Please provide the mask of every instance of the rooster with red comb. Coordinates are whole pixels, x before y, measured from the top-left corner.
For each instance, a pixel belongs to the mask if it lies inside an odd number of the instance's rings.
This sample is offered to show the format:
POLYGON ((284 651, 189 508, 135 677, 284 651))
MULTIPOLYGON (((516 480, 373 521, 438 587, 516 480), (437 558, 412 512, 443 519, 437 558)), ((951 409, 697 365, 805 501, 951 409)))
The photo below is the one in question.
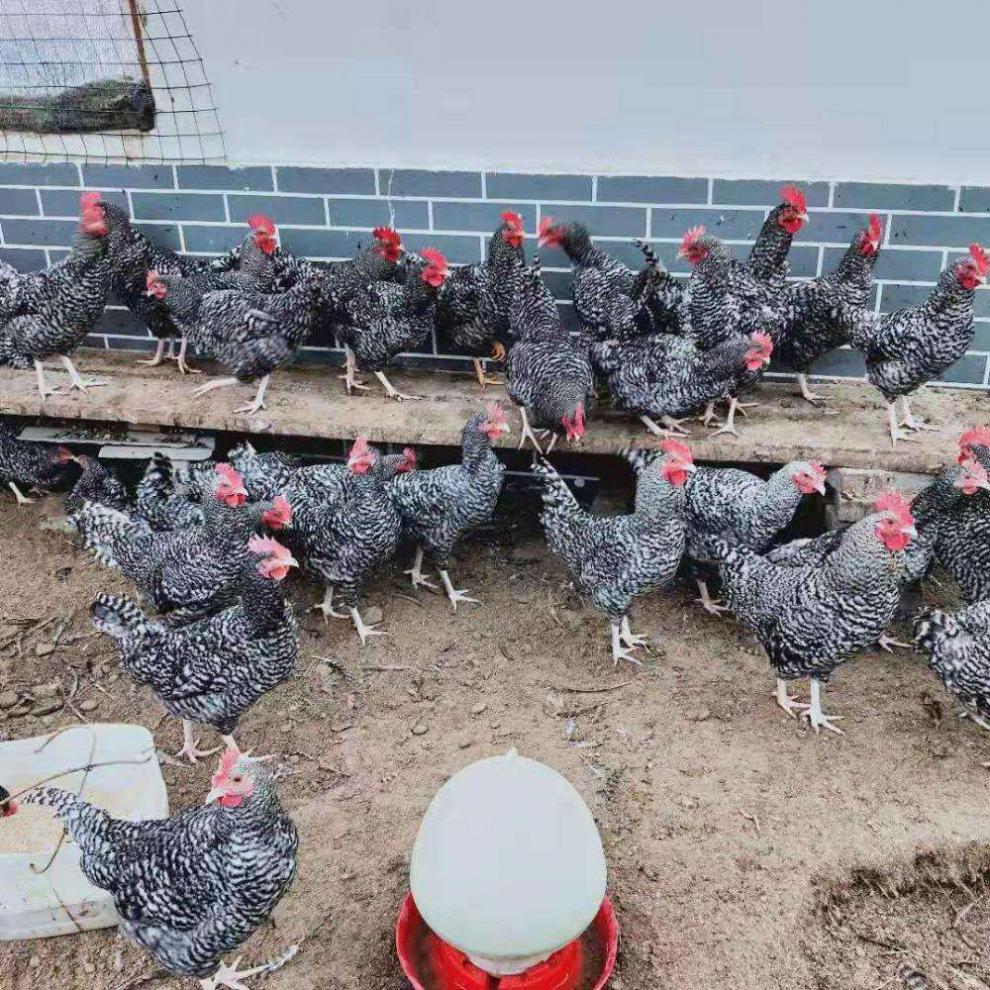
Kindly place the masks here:
POLYGON ((746 264, 753 276, 761 281, 782 283, 787 271, 786 259, 794 237, 809 220, 805 192, 797 185, 784 185, 780 191, 780 203, 768 215, 752 248, 746 264))

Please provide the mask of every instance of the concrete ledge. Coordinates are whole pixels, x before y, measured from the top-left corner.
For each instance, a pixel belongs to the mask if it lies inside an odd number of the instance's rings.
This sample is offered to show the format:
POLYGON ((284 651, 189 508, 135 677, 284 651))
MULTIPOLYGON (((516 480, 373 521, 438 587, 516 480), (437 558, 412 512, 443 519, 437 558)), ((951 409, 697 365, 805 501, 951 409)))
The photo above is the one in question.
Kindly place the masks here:
MULTIPOLYGON (((348 439, 365 434, 371 441, 429 445, 458 445, 461 425, 484 401, 473 376, 425 372, 389 375, 397 389, 424 397, 422 401, 396 403, 385 398, 376 381, 368 375, 374 391, 348 397, 334 367, 301 366, 275 373, 267 393, 268 408, 252 418, 231 411, 254 396, 254 385, 224 388, 195 399, 189 393, 206 377, 182 378, 172 363, 152 370, 135 365, 135 356, 80 349, 75 362, 83 374, 111 382, 86 394, 61 392, 41 402, 33 372, 0 367, 0 413, 17 415, 301 437, 348 439)), ((958 434, 967 427, 990 420, 986 397, 982 392, 924 388, 912 401, 913 412, 940 426, 939 432, 923 432, 917 441, 891 449, 882 400, 870 386, 855 384, 815 385, 827 398, 829 415, 796 398, 792 385, 763 383, 753 397, 762 405, 735 421, 742 437, 713 436, 698 423, 688 424, 696 460, 718 462, 783 463, 793 459, 814 459, 829 467, 837 466, 930 474, 954 459, 958 434)), ((656 446, 658 441, 629 416, 606 410, 592 411, 583 446, 567 449, 588 454, 614 454, 627 445, 656 446)), ((504 399, 513 432, 504 445, 518 444, 520 419, 501 387, 489 387, 484 399, 504 399)), ((47 374, 51 383, 67 384, 67 374, 53 370, 47 374)))

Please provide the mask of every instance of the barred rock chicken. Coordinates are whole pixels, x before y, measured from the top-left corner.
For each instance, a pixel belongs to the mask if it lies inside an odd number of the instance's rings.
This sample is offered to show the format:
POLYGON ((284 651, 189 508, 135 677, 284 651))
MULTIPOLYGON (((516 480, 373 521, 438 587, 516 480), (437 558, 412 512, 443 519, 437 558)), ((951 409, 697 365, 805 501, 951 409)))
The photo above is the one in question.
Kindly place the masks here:
POLYGON ((889 493, 876 500, 877 511, 843 531, 837 546, 818 565, 792 567, 776 564, 744 546, 732 546, 722 538, 713 539, 713 549, 719 561, 724 599, 738 620, 753 630, 765 649, 777 677, 776 702, 790 716, 800 709, 816 732, 823 728, 842 734, 834 722, 841 717, 825 715, 821 706, 821 689, 837 665, 877 642, 897 611, 906 568, 904 551, 917 534, 909 505, 899 493, 889 493), (787 693, 787 681, 810 677, 810 705, 799 704, 787 693))
POLYGON ((203 291, 202 283, 166 276, 150 271, 147 276, 147 292, 163 300, 177 324, 184 329, 188 340, 232 371, 233 376, 214 379, 195 389, 192 394, 197 397, 211 390, 261 378, 253 401, 233 411, 250 415, 265 407, 264 397, 271 371, 288 363, 314 330, 323 296, 320 274, 306 275, 284 294, 267 294, 237 290, 203 291))
POLYGON ((523 243, 525 235, 523 220, 518 213, 507 211, 501 214, 501 223, 490 238, 486 261, 454 269, 439 291, 436 309, 436 323, 445 351, 470 354, 479 383, 483 388, 488 384, 501 384, 487 378, 477 355, 488 355, 501 362, 507 351, 503 342, 510 334, 509 320, 511 301, 517 291, 525 261, 523 243))
POLYGON ((587 228, 579 223, 560 224, 545 216, 539 224, 539 247, 560 246, 574 265, 573 296, 575 308, 583 327, 600 339, 628 339, 650 333, 678 329, 676 315, 683 289, 683 285, 661 268, 658 258, 646 241, 635 241, 647 261, 639 273, 610 257, 592 241, 587 228))
POLYGON ((248 552, 233 591, 234 604, 199 621, 174 628, 148 619, 137 604, 126 598, 101 594, 92 605, 94 627, 118 641, 122 666, 138 683, 149 684, 169 713, 183 720, 184 744, 177 756, 187 756, 192 763, 216 750, 200 751, 193 737, 193 724, 208 724, 221 734, 227 747, 236 748, 232 735, 240 717, 255 701, 294 674, 298 650, 298 631, 291 607, 286 603, 279 584, 297 563, 289 551, 275 540, 252 535, 247 542, 248 552))
POLYGON ((66 507, 69 512, 79 511, 87 501, 101 504, 122 511, 129 507, 130 501, 126 487, 98 458, 85 455, 78 455, 73 458, 81 469, 81 474, 66 498, 66 507))
MULTIPOLYGON (((314 607, 328 617, 351 619, 363 646, 369 637, 385 634, 363 621, 357 606, 365 583, 374 571, 389 561, 397 550, 401 534, 401 519, 387 485, 398 469, 397 461, 388 462, 363 438, 358 438, 352 448, 344 477, 329 477, 325 492, 314 504, 302 506, 296 518, 297 529, 302 530, 306 566, 321 577, 325 584, 325 598, 314 607), (340 613, 333 608, 339 602, 348 611, 340 613)), ((295 497, 295 490, 290 488, 290 497, 295 497)))
POLYGON ((13 493, 18 505, 31 504, 34 500, 26 497, 21 491, 19 485, 25 485, 40 489, 44 489, 58 484, 65 479, 69 465, 75 460, 74 455, 65 447, 18 439, 16 429, 0 421, 0 483, 5 483, 13 493))
POLYGON ((472 530, 490 521, 502 487, 505 469, 492 449, 492 443, 510 430, 501 407, 493 403, 469 419, 462 430, 462 463, 401 475, 390 483, 390 492, 401 516, 404 530, 417 544, 414 566, 409 572, 414 589, 420 586, 436 588, 422 573, 424 553, 428 553, 438 570, 447 596, 454 610, 461 601, 478 603, 463 591, 454 589, 449 574, 449 560, 457 541, 472 530))
POLYGON ((543 453, 532 427, 544 428, 552 434, 547 453, 552 449, 562 432, 569 442, 582 440, 585 430, 586 403, 593 387, 593 373, 587 340, 573 338, 564 327, 552 295, 542 279, 540 262, 537 257, 523 272, 520 289, 512 303, 510 323, 518 342, 510 350, 506 364, 506 388, 511 399, 520 409, 522 424, 521 448, 528 438, 539 453, 543 453))
MULTIPOLYGON (((689 479, 685 486, 688 526, 687 555, 696 565, 711 563, 715 554, 715 540, 719 539, 732 546, 741 545, 761 554, 768 547, 778 532, 790 523, 803 497, 814 492, 825 495, 825 469, 816 462, 796 461, 783 466, 766 480, 736 468, 700 467, 689 479)), ((695 577, 701 596, 699 600, 706 611, 716 615, 728 609, 711 600, 705 578, 697 570, 695 577)))
POLYGON ((159 297, 147 294, 147 275, 149 271, 175 278, 194 279, 206 289, 242 288, 262 292, 271 291, 276 277, 272 257, 276 248, 275 227, 270 219, 259 213, 247 219, 251 231, 237 255, 236 264, 225 270, 213 266, 211 259, 180 254, 154 244, 133 226, 126 210, 108 201, 101 201, 109 229, 108 242, 112 271, 112 290, 131 311, 145 323, 152 335, 158 339, 155 356, 137 363, 154 367, 165 361, 165 341, 169 342, 168 358, 176 360, 178 369, 184 374, 190 371, 185 359, 188 344, 185 335, 159 297), (182 338, 178 355, 174 353, 175 337, 182 338))
POLYGON ((985 282, 990 263, 990 253, 974 242, 969 249, 970 256, 954 263, 941 274, 937 284, 925 302, 917 307, 880 315, 867 310, 844 306, 838 307, 838 315, 848 331, 852 344, 865 355, 868 380, 882 393, 887 404, 889 429, 892 445, 914 438, 903 430, 937 429, 913 417, 908 401, 908 394, 942 373, 967 352, 974 335, 974 296, 976 288, 985 282), (896 405, 898 397, 901 401, 904 418, 898 423, 896 405))
POLYGON ((16 281, 5 284, 0 304, 0 365, 23 368, 35 367, 41 399, 57 392, 45 383, 43 359, 59 355, 69 374, 70 389, 87 390, 107 383, 81 378, 69 355, 82 342, 103 314, 110 288, 111 270, 107 247, 107 219, 97 193, 84 193, 81 197, 80 225, 70 255, 43 271, 18 276, 16 281))
POLYGON ((768 282, 782 279, 786 271, 786 259, 794 237, 808 221, 806 198, 804 192, 798 186, 786 185, 780 189, 781 203, 770 212, 752 248, 746 264, 750 272, 761 281, 768 282))
POLYGON ((118 820, 70 792, 46 786, 23 795, 21 803, 52 807, 81 851, 81 868, 90 882, 112 895, 123 933, 174 975, 200 978, 201 990, 244 990, 243 978, 276 969, 295 955, 297 945, 269 964, 241 972, 224 964, 220 958, 243 943, 270 914, 295 877, 298 834, 278 799, 273 776, 262 760, 230 748, 223 754, 205 806, 196 806, 170 818, 137 822, 118 820))
POLYGON ((883 235, 883 229, 879 216, 871 214, 866 228, 858 232, 834 271, 811 280, 792 283, 787 287, 788 323, 778 355, 783 363, 797 372, 802 397, 814 405, 822 398, 808 389, 807 371, 816 360, 831 350, 848 342, 848 335, 843 325, 835 317, 837 303, 862 309, 867 306, 873 283, 873 273, 883 235))
POLYGON ((684 484, 695 468, 689 447, 670 438, 660 444, 665 456, 642 466, 638 473, 634 513, 608 517, 593 515, 581 507, 555 469, 545 459, 532 467, 544 480, 542 523, 550 549, 561 559, 573 577, 576 588, 609 618, 611 657, 615 665, 620 659, 640 663, 631 650, 646 644, 645 637, 632 634, 627 616, 634 597, 669 582, 675 575, 685 547, 686 528, 684 484))
MULTIPOLYGON (((769 364, 773 346, 767 334, 754 333, 751 337, 735 336, 706 351, 699 349, 691 340, 670 335, 658 335, 627 341, 603 341, 592 344, 591 357, 595 367, 604 379, 616 406, 637 415, 649 431, 657 436, 686 435, 679 418, 727 397, 745 372, 759 370, 769 364)), ((735 431, 731 421, 718 432, 735 431)))
POLYGON ((250 499, 258 501, 273 498, 278 494, 283 492, 296 480, 297 472, 304 466, 300 458, 279 450, 266 451, 259 453, 249 441, 244 441, 228 451, 227 459, 241 475, 250 499))
POLYGON ((983 728, 990 730, 990 600, 982 600, 950 614, 936 609, 918 617, 914 625, 915 644, 928 655, 929 667, 941 681, 946 690, 952 693, 966 708, 968 716, 983 728))
POLYGON ((98 560, 106 566, 117 568, 134 581, 146 600, 161 613, 175 613, 174 618, 191 619, 219 610, 229 603, 247 555, 247 537, 263 526, 277 530, 291 521, 291 508, 284 498, 245 506, 246 494, 239 475, 226 464, 217 466, 219 477, 214 497, 204 502, 205 521, 202 526, 155 533, 144 520, 91 502, 69 519, 82 535, 84 545, 95 551, 98 560))
POLYGON ((209 474, 204 473, 188 483, 180 484, 177 479, 175 467, 167 456, 156 451, 149 463, 142 478, 137 487, 133 513, 155 531, 166 531, 203 525, 206 521, 205 501, 212 496, 215 465, 209 474))
POLYGON ((367 390, 367 386, 355 379, 355 370, 373 371, 389 397, 398 401, 413 398, 396 390, 385 376, 384 370, 397 354, 420 347, 433 330, 438 293, 449 275, 447 260, 440 251, 426 247, 419 256, 406 255, 409 268, 404 283, 373 281, 346 298, 341 304, 343 322, 337 328, 338 339, 345 345, 346 361, 345 381, 349 395, 355 388, 367 390))

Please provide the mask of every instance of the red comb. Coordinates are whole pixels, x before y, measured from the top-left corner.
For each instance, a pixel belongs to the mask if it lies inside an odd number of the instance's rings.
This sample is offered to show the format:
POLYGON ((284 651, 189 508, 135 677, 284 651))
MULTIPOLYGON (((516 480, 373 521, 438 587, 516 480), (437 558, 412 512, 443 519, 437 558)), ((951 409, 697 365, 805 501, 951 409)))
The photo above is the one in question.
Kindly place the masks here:
POLYGON ((767 356, 771 355, 773 350, 773 345, 772 338, 766 332, 756 332, 751 335, 751 339, 757 344, 763 353, 767 356))
POLYGON ((664 453, 673 454, 679 458, 693 463, 693 454, 690 448, 686 444, 671 438, 661 441, 660 448, 664 453))
POLYGON ((220 759, 218 769, 211 779, 211 783, 213 787, 217 787, 225 781, 241 757, 241 752, 235 747, 225 749, 220 759))
POLYGON ((93 191, 83 193, 80 197, 80 209, 83 211, 90 210, 99 203, 102 197, 100 193, 93 191))
POLYGON ((363 437, 358 437, 352 446, 350 453, 350 457, 360 456, 366 453, 369 448, 369 444, 367 438, 363 437))
POLYGON ((823 466, 817 462, 811 461, 809 464, 815 476, 823 480, 826 478, 826 472, 823 466))
POLYGON ((233 466, 227 463, 218 463, 215 469, 216 473, 220 475, 229 486, 243 486, 243 477, 233 466))
POLYGON ((401 237, 394 229, 386 227, 375 227, 372 232, 374 238, 382 244, 397 247, 401 245, 401 237))
POLYGON ((686 250, 692 246, 705 235, 706 229, 704 225, 697 225, 686 230, 682 237, 681 246, 681 251, 686 250))
POLYGON ((146 289, 150 289, 152 285, 158 281, 160 277, 156 270, 148 270, 146 277, 146 289))
POLYGON ((486 410, 488 417, 497 422, 505 421, 505 414, 501 405, 497 402, 492 402, 487 404, 486 410))
POLYGON ((520 214, 510 211, 506 211, 501 214, 501 220, 505 223, 518 228, 522 231, 524 224, 523 220, 520 214))
POLYGON ((423 258, 432 266, 446 271, 447 265, 447 261, 445 257, 439 250, 432 248, 424 248, 420 253, 423 258))
POLYGON ((891 512, 905 525, 912 525, 914 520, 910 510, 910 505, 902 493, 897 490, 880 495, 875 502, 875 508, 881 512, 891 512))
POLYGON ((881 239, 883 231, 881 220, 878 214, 872 213, 869 217, 869 230, 871 238, 877 240, 881 239))
POLYGON ((554 219, 549 216, 544 216, 540 221, 538 227, 538 233, 540 238, 544 237, 544 235, 552 229, 555 223, 554 219))
POLYGON ((287 552, 287 549, 276 540, 270 537, 263 537, 253 533, 249 538, 248 543, 249 550, 253 553, 261 555, 279 555, 287 552))
POLYGON ((806 198, 803 190, 794 185, 785 185, 780 192, 781 200, 800 212, 805 213, 807 209, 806 198))
POLYGON ((969 248, 969 252, 975 263, 981 275, 986 275, 990 266, 990 254, 977 243, 972 243, 969 248))
POLYGON ((970 454, 970 448, 974 446, 983 446, 990 447, 990 427, 984 426, 978 426, 965 431, 960 437, 958 442, 960 450, 959 459, 960 464, 970 454))
POLYGON ((414 468, 417 462, 417 455, 415 450, 410 447, 403 448, 403 457, 406 463, 410 465, 414 468))
POLYGON ((259 231, 269 235, 275 234, 275 224, 270 218, 262 214, 258 213, 248 217, 247 223, 252 230, 259 231))

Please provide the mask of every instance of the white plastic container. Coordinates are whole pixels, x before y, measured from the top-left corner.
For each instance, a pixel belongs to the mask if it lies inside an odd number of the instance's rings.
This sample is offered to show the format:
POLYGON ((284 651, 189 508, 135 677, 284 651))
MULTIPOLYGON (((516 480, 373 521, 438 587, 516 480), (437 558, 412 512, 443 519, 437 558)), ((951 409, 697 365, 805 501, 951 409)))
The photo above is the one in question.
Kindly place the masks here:
MULTIPOLYGON (((122 724, 79 725, 60 732, 41 750, 48 736, 0 743, 0 782, 11 794, 67 768, 114 760, 140 760, 150 756, 147 762, 98 767, 85 776, 81 771, 59 777, 45 785, 79 793, 82 798, 120 818, 133 821, 168 817, 168 801, 151 734, 142 726, 122 724)), ((116 925, 118 920, 110 894, 91 885, 81 871, 79 847, 67 836, 49 869, 38 873, 48 862, 57 843, 59 830, 39 829, 38 848, 27 852, 0 853, 0 941, 54 936, 116 925)), ((16 821, 29 806, 22 805, 22 811, 6 819, 0 817, 0 830, 16 821)), ((53 814, 52 809, 32 807, 32 814, 53 814)))

